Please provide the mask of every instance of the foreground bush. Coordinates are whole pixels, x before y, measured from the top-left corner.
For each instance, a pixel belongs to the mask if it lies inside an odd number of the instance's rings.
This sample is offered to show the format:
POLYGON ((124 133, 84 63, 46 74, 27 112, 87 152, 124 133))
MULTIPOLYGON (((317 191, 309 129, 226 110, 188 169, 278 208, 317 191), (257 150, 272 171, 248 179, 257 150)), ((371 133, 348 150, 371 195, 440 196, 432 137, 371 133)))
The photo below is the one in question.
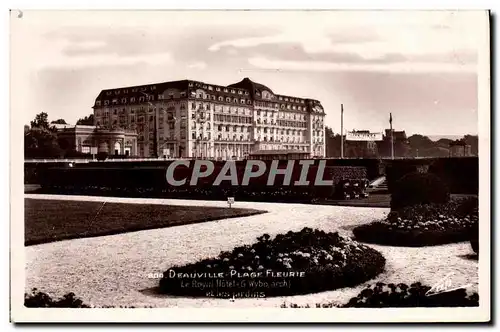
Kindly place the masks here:
POLYGON ((429 204, 406 207, 398 211, 391 211, 385 220, 379 221, 356 227, 353 231, 356 239, 364 242, 398 246, 406 246, 413 247, 435 245, 465 241, 469 241, 474 231, 474 227, 478 222, 477 198, 451 201, 446 204, 429 204))
POLYGON ((30 294, 25 293, 24 306, 31 308, 44 308, 48 307, 61 308, 90 308, 90 306, 84 304, 82 300, 76 298, 74 293, 69 293, 63 296, 62 298, 55 300, 49 295, 45 293, 38 291, 35 287, 30 294))
POLYGON ((465 289, 458 289, 453 291, 436 294, 430 293, 431 287, 416 283, 409 286, 401 283, 397 285, 393 284, 377 283, 366 288, 348 302, 344 307, 365 308, 410 307, 472 307, 479 306, 479 295, 475 293, 469 295, 465 289))
POLYGON ((437 176, 431 173, 425 173, 415 172, 403 176, 395 185, 391 195, 391 210, 398 210, 405 207, 420 204, 429 204, 434 203, 443 204, 448 202, 450 198, 450 194, 448 189, 446 183, 437 176))
POLYGON ((278 235, 272 241, 266 233, 255 244, 235 248, 232 252, 223 252, 217 257, 204 260, 184 266, 175 266, 165 272, 160 282, 160 288, 163 293, 181 295, 220 297, 224 298, 237 297, 264 297, 311 293, 353 286, 371 279, 383 271, 385 264, 385 259, 378 251, 341 236, 337 233, 326 233, 322 231, 305 228, 299 232, 290 232, 278 235))

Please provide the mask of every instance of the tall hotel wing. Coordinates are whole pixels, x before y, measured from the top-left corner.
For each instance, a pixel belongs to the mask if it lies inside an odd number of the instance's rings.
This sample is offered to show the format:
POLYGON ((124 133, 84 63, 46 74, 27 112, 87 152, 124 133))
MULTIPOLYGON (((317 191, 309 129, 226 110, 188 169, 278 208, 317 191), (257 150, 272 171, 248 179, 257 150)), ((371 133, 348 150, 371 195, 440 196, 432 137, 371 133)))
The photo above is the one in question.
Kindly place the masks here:
POLYGON ((120 132, 121 136, 108 135, 104 140, 99 142, 99 150, 142 157, 165 156, 179 158, 239 159, 258 157, 259 159, 291 156, 304 158, 325 156, 324 109, 319 101, 275 94, 270 88, 245 78, 241 82, 227 86, 219 86, 201 82, 185 80, 131 87, 103 90, 96 99, 94 107, 94 119, 97 129, 107 133, 120 132))

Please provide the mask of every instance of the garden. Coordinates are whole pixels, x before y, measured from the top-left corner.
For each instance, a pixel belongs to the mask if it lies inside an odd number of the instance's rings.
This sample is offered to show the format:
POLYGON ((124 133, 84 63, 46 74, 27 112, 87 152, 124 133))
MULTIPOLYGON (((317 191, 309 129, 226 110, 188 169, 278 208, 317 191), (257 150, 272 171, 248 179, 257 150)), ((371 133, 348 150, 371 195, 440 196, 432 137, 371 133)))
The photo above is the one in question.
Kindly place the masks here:
POLYGON ((384 219, 356 227, 353 231, 356 239, 360 241, 385 245, 418 247, 467 241, 471 241, 471 245, 476 253, 478 252, 478 224, 479 220, 478 205, 478 200, 476 196, 462 198, 450 199, 450 194, 446 185, 438 176, 428 173, 415 172, 406 175, 400 179, 393 191, 391 199, 391 211, 384 219))
MULTIPOLYGON (((76 240, 69 246, 62 241, 27 247, 27 289, 44 288, 26 293, 25 304, 32 307, 256 307, 323 307, 334 308, 365 307, 370 308, 393 307, 466 307, 479 305, 478 285, 479 217, 477 196, 451 197, 447 183, 434 173, 409 172, 391 185, 391 209, 297 204, 237 202, 237 208, 269 211, 262 215, 236 216, 223 222, 209 222, 76 240), (440 293, 432 292, 450 270, 453 275, 453 285, 468 287, 440 293), (152 273, 158 277, 147 277, 152 273)), ((205 208, 222 206, 223 202, 161 199, 161 204, 184 205, 188 211, 201 204, 205 208)), ((111 202, 153 202, 151 198, 106 198, 111 202)), ((66 200, 93 199, 67 196, 66 200)))

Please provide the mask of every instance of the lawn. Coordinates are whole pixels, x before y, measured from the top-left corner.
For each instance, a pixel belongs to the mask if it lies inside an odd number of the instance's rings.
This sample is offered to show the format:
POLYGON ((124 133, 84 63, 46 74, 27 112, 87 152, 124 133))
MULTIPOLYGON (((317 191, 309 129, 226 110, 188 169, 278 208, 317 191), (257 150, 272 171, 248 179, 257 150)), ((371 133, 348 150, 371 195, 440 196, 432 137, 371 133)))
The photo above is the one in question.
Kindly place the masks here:
POLYGON ((236 208, 183 206, 150 204, 104 203, 104 202, 56 200, 25 199, 25 246, 69 239, 100 236, 151 229, 168 227, 238 217, 249 216, 266 212, 261 210, 236 208))
MULTIPOLYGON (((317 228, 329 232, 338 231, 341 236, 352 236, 351 228, 387 217, 388 208, 367 208, 319 205, 245 202, 236 202, 236 207, 265 210, 270 213, 242 218, 233 218, 219 222, 210 222, 113 235, 109 237, 98 237, 81 239, 77 241, 59 241, 26 248, 26 292, 35 287, 57 298, 69 292, 73 292, 86 303, 97 306, 173 307, 182 308, 212 308, 216 307, 245 308, 262 307, 279 308, 284 302, 313 306, 317 303, 345 303, 363 289, 364 285, 311 294, 282 297, 250 298, 231 301, 226 299, 178 297, 158 294, 159 279, 147 277, 152 273, 162 273, 172 266, 189 264, 205 258, 217 256, 221 251, 232 251, 235 247, 254 243, 257 237, 267 232, 271 237, 291 231, 298 231, 305 227, 317 228)), ((438 246, 415 248, 368 245, 383 254, 387 261, 385 271, 369 282, 400 283, 410 284, 419 281, 432 287, 452 272, 452 287, 471 284, 470 291, 478 291, 478 260, 471 258, 473 252, 469 241, 438 246)), ((202 205, 204 209, 228 206, 224 202, 156 199, 106 198, 72 196, 64 196, 65 202, 104 199, 118 203, 128 203, 181 205, 189 209, 202 205)), ((29 195, 34 199, 41 196, 52 201, 53 196, 29 195)))

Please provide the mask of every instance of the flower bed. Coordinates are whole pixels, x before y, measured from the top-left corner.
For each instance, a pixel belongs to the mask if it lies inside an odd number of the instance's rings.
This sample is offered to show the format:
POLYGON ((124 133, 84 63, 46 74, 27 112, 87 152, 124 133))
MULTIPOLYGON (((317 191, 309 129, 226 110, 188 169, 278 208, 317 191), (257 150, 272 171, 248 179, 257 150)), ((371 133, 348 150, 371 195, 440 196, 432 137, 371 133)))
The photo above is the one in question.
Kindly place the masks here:
POLYGON ((344 307, 365 308, 402 307, 470 307, 479 306, 479 297, 477 293, 470 294, 464 289, 457 289, 452 291, 440 293, 434 293, 431 287, 423 285, 420 282, 409 285, 405 284, 391 284, 379 283, 369 286, 363 290, 355 297, 350 300, 344 307))
POLYGON ((309 228, 305 228, 299 232, 290 232, 278 235, 272 241, 267 233, 258 238, 258 242, 252 245, 237 247, 231 252, 222 252, 218 257, 203 260, 189 265, 172 267, 164 273, 160 283, 160 288, 163 293, 178 295, 200 296, 226 298, 283 296, 312 293, 346 287, 354 286, 373 278, 384 270, 385 259, 378 251, 335 233, 327 233, 309 228))
POLYGON ((478 223, 477 199, 455 200, 445 204, 435 204, 417 205, 390 212, 387 219, 356 227, 353 231, 356 239, 364 242, 398 246, 407 246, 414 247, 443 244, 466 241, 470 240, 474 225, 478 223))

